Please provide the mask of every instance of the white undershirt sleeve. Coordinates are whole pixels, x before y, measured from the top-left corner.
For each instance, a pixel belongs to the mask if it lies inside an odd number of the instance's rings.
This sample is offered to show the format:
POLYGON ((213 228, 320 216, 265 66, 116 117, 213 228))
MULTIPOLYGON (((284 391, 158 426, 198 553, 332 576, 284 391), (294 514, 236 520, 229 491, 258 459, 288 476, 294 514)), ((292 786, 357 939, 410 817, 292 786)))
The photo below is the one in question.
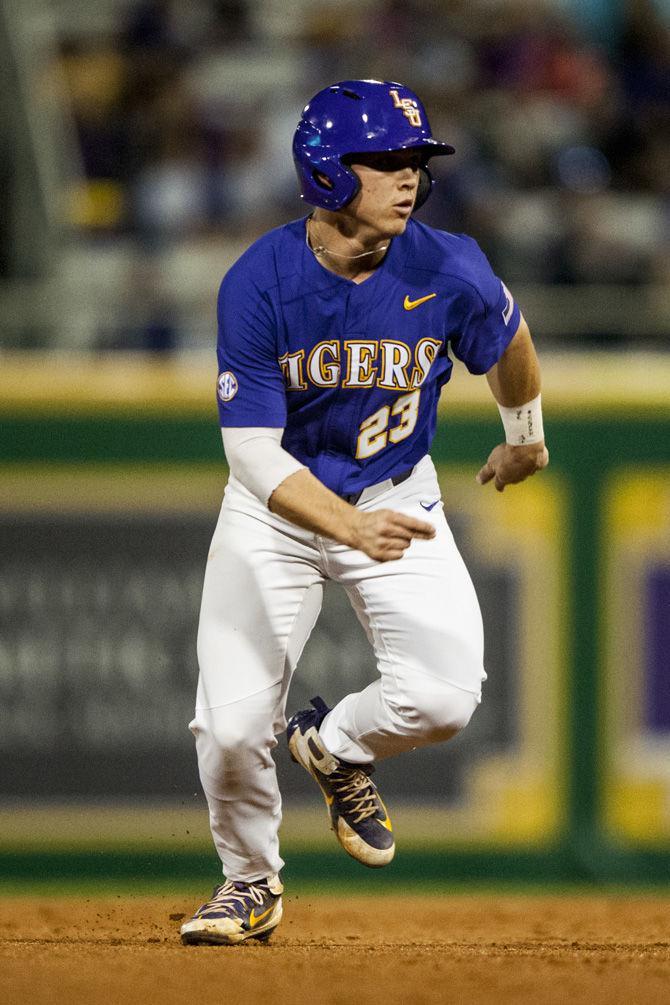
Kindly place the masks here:
POLYGON ((266 506, 273 491, 289 476, 305 467, 281 446, 281 440, 284 432, 282 428, 258 427, 222 427, 222 434, 224 450, 231 473, 266 506))

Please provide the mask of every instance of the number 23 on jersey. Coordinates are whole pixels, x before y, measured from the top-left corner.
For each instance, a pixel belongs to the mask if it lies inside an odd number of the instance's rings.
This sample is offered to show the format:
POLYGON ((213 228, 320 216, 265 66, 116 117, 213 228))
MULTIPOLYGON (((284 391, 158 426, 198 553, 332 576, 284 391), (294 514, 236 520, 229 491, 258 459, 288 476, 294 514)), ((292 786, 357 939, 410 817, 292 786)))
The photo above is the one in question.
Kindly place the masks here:
POLYGON ((410 436, 414 429, 417 420, 421 390, 417 389, 408 394, 400 396, 392 406, 385 405, 362 421, 357 441, 356 459, 369 458, 385 448, 388 443, 398 443, 410 436))

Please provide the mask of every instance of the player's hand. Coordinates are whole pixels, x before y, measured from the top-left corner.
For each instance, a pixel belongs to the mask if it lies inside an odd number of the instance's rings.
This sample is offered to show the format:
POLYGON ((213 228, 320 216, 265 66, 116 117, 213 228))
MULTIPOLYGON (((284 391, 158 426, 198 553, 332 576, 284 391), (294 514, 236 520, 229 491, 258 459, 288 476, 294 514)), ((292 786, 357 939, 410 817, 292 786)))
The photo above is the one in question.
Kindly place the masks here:
POLYGON ((435 537, 435 529, 431 524, 389 509, 383 509, 370 512, 356 511, 357 515, 354 527, 352 546, 362 551, 374 560, 382 562, 401 558, 413 539, 417 538, 427 540, 435 537))
POLYGON ((483 485, 494 479, 495 488, 500 492, 504 491, 506 485, 518 483, 547 466, 549 462, 549 455, 544 443, 539 443, 517 446, 504 443, 495 447, 491 453, 485 465, 481 468, 476 477, 479 484, 483 485))

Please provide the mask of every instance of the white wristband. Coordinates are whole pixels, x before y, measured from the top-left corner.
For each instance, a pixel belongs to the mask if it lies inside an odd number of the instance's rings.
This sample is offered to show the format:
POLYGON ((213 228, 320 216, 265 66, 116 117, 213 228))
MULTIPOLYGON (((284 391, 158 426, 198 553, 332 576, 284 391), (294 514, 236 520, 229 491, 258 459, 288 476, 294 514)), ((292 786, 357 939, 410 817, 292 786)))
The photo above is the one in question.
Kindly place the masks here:
POLYGON ((541 394, 526 404, 512 407, 498 406, 505 431, 507 443, 513 445, 523 445, 541 442, 544 438, 541 403, 541 394))

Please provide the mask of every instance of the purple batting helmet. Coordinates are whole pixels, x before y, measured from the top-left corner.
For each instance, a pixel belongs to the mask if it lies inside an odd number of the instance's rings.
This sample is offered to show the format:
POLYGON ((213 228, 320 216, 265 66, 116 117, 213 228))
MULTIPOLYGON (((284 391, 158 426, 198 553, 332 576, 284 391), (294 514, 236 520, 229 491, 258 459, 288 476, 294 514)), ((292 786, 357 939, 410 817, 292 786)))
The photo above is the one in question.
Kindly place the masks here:
POLYGON ((359 180, 350 166, 353 153, 377 153, 409 149, 420 149, 425 155, 415 207, 419 208, 431 192, 433 180, 425 164, 431 156, 454 154, 454 147, 433 138, 425 109, 418 96, 402 84, 372 80, 351 80, 335 84, 318 92, 304 108, 293 139, 293 155, 303 200, 315 206, 331 210, 341 209, 353 199, 359 188, 359 180), (328 182, 319 180, 317 175, 322 175, 328 182))

